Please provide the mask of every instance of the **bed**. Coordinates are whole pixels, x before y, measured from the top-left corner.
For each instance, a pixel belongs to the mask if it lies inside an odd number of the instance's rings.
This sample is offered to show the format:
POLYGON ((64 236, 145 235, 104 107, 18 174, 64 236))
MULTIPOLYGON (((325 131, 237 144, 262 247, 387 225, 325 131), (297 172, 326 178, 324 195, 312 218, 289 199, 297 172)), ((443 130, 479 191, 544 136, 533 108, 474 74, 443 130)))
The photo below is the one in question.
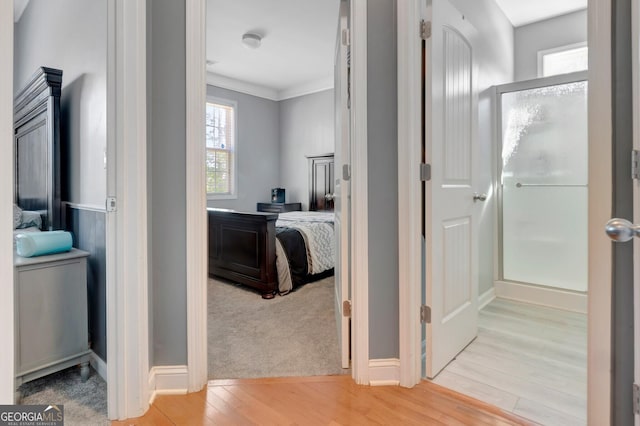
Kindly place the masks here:
POLYGON ((208 208, 208 265, 209 275, 222 278, 254 288, 261 292, 263 298, 272 298, 277 294, 285 295, 297 286, 334 274, 335 246, 333 226, 333 154, 326 155, 309 157, 309 212, 272 213, 268 212, 239 212, 221 209, 208 208))

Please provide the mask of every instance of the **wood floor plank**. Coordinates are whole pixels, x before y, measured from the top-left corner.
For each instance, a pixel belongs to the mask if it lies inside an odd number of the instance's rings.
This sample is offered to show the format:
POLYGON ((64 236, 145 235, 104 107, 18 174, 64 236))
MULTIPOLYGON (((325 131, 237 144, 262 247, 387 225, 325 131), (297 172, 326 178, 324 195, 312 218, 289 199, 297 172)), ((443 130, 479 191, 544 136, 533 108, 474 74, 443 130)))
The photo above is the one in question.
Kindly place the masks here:
POLYGON ((480 312, 478 337, 444 369, 434 382, 448 385, 456 390, 468 393, 482 400, 509 409, 484 390, 487 386, 512 396, 516 402, 510 411, 543 424, 584 424, 586 417, 586 315, 496 298, 480 312))
POLYGON ((121 425, 138 424, 187 424, 191 425, 212 424, 254 424, 265 425, 288 424, 311 425, 417 425, 444 425, 448 426, 485 425, 499 426, 532 425, 532 423, 494 407, 428 382, 422 382, 413 388, 358 386, 347 376, 333 376, 323 380, 289 379, 285 381, 265 380, 236 381, 232 384, 214 384, 195 394, 158 397, 147 415, 139 419, 114 424, 121 425), (152 416, 169 422, 153 423, 152 416))
POLYGON ((432 382, 453 390, 496 406, 509 411, 513 411, 518 400, 518 396, 500 389, 495 388, 487 384, 476 381, 449 371, 445 370, 438 375, 432 382))
POLYGON ((546 426, 586 426, 586 420, 577 418, 558 411, 527 399, 521 398, 518 402, 514 410, 515 413, 530 419, 546 426))

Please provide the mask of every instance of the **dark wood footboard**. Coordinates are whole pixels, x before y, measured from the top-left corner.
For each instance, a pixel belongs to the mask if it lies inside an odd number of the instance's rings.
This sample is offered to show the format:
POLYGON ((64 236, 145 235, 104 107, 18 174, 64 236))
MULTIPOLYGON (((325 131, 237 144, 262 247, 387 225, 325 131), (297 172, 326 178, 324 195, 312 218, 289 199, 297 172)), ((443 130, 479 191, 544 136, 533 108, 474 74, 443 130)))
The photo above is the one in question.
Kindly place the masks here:
POLYGON ((209 275, 220 277, 255 288, 262 292, 264 297, 273 297, 278 288, 275 258, 275 224, 278 214, 268 213, 246 213, 210 208, 208 212, 208 269, 209 275))

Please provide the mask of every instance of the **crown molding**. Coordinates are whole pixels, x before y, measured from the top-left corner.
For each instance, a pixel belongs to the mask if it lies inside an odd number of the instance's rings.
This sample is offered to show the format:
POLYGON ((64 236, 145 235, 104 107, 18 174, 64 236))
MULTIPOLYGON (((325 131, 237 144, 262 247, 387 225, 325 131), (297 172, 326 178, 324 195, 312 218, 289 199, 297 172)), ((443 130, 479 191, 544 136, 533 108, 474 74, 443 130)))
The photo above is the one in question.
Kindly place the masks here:
POLYGON ((278 100, 284 100, 328 90, 334 88, 334 76, 329 76, 324 78, 323 78, 282 90, 278 92, 278 100))
POLYGON ((278 101, 278 91, 267 87, 220 75, 209 72, 207 72, 206 80, 208 85, 211 85, 225 89, 232 90, 242 93, 267 99, 275 101, 278 101))
POLYGON ((288 88, 283 90, 278 90, 264 86, 209 72, 207 72, 207 84, 221 88, 231 90, 250 95, 274 101, 280 101, 332 89, 334 85, 333 76, 331 76, 288 88))

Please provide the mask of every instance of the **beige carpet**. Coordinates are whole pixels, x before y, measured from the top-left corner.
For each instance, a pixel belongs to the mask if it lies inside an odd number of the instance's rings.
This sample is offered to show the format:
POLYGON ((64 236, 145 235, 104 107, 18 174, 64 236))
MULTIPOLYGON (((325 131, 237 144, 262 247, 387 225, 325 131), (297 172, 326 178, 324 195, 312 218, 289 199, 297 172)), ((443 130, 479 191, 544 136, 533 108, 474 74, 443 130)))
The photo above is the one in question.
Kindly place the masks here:
POLYGON ((248 378, 325 375, 344 374, 346 370, 341 369, 334 306, 334 278, 330 277, 300 287, 286 296, 277 296, 271 300, 263 300, 259 293, 247 287, 210 279, 208 285, 208 375, 210 379, 248 378))

